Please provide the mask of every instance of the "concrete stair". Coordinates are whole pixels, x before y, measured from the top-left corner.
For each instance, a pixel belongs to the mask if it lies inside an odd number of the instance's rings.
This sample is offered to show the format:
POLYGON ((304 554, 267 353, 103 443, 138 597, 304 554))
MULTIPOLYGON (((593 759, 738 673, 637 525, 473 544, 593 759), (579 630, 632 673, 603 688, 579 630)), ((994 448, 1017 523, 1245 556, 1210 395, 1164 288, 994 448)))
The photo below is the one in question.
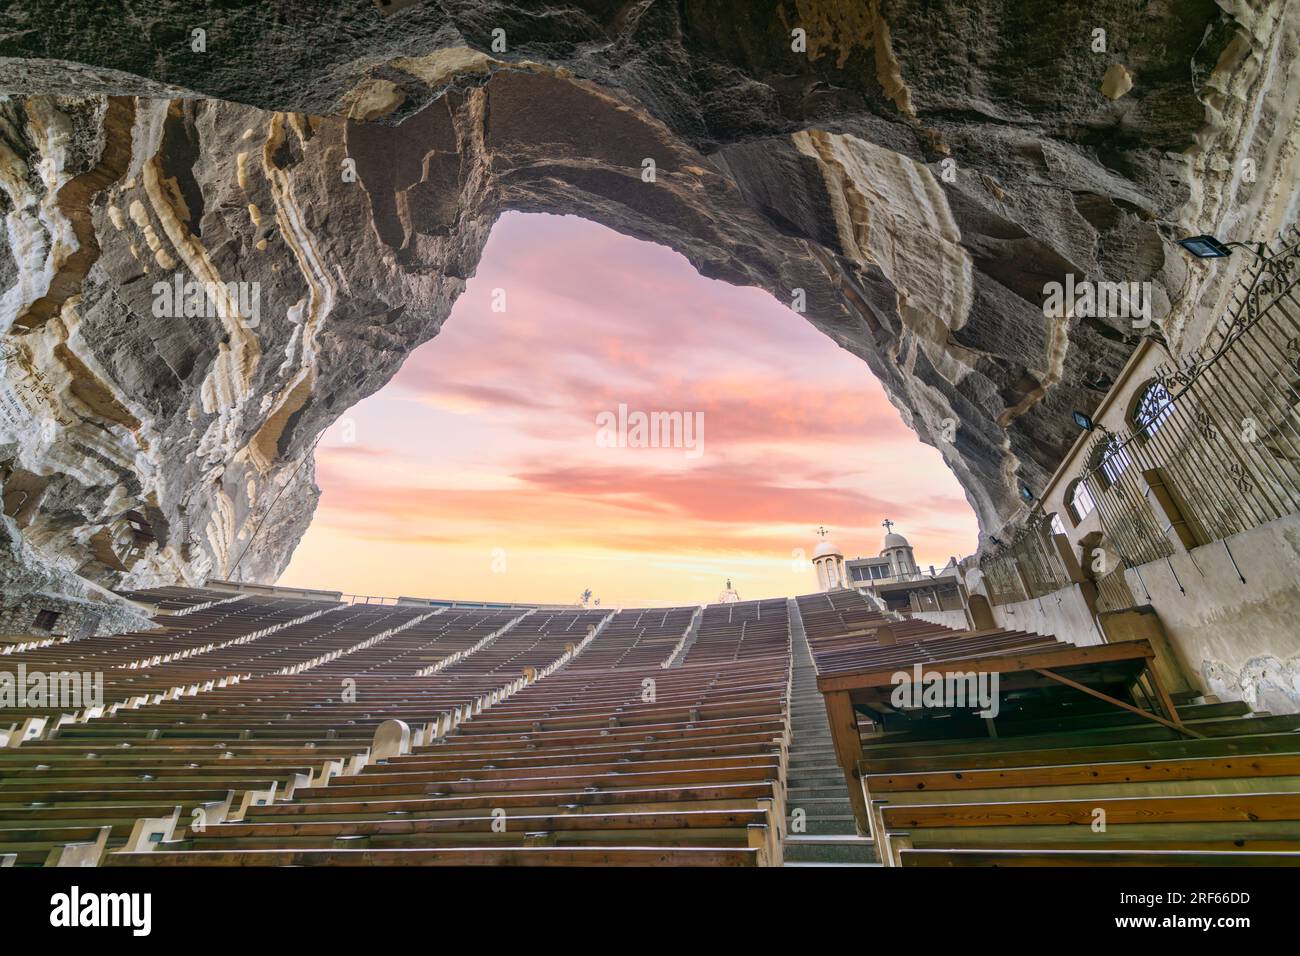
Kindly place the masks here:
POLYGON ((857 835, 844 776, 836 761, 822 696, 816 688, 816 672, 796 602, 790 600, 790 611, 794 664, 791 707, 792 741, 789 752, 787 807, 787 835, 784 842, 785 866, 878 866, 872 840, 857 835), (796 832, 796 810, 802 810, 802 832, 796 832))
MULTIPOLYGON (((876 866, 873 842, 853 834, 788 835, 785 842, 785 865, 812 865, 845 864, 859 866, 876 866)), ((849 824, 852 829, 851 816, 849 824)))

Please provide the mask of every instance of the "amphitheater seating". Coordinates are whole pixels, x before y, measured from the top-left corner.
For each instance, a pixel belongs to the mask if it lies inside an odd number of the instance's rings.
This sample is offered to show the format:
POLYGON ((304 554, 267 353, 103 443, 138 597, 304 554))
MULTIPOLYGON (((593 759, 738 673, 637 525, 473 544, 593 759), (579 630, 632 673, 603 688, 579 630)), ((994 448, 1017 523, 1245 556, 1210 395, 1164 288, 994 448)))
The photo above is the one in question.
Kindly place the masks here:
MULTIPOLYGON (((279 629, 247 641, 267 620, 263 613, 244 615, 244 638, 188 660, 134 668, 146 686, 174 688, 198 674, 205 679, 188 687, 191 693, 150 699, 133 707, 112 707, 100 718, 61 724, 51 738, 0 751, 0 842, 25 843, 21 863, 68 835, 58 828, 111 825, 110 847, 124 842, 138 818, 172 812, 179 805, 188 820, 200 806, 211 819, 240 814, 244 805, 292 792, 295 786, 343 772, 367 750, 386 708, 400 706, 405 716, 445 720, 451 710, 474 701, 469 687, 448 694, 437 680, 398 681, 383 671, 412 646, 392 635, 393 644, 356 647, 429 614, 428 609, 327 605, 323 614, 301 623, 301 605, 289 601, 279 614, 279 629), (358 668, 350 690, 331 671, 330 655, 354 654, 358 668), (375 654, 383 647, 394 661, 375 654)), ((172 630, 134 639, 117 661, 174 646, 172 630)), ((79 643, 60 649, 68 656, 62 663, 43 652, 39 666, 113 666, 111 659, 88 664, 75 654, 79 643)), ((443 627, 420 644, 423 650, 438 647, 441 639, 463 635, 443 627)), ((108 700, 121 684, 106 679, 108 700)), ((500 617, 499 612, 479 612, 479 617, 500 617)), ((227 614, 223 638, 233 628, 227 614)), ((256 598, 258 606, 275 599, 256 598)))
MULTIPOLYGON (((487 851, 508 847, 579 850, 568 862, 589 862, 591 849, 633 854, 622 862, 653 862, 667 848, 714 852, 696 862, 760 863, 777 853, 784 696, 788 675, 778 667, 719 670, 709 666, 633 673, 564 672, 537 684, 461 726, 455 736, 366 768, 362 774, 296 793, 295 801, 254 809, 246 821, 193 835, 186 850, 193 862, 240 862, 245 851, 290 853, 297 863, 348 860, 335 854, 403 849, 441 863, 467 861, 463 856, 444 856, 449 850, 478 852, 483 862, 501 863, 507 857, 487 851), (657 683, 647 701, 645 672, 657 683)), ((167 853, 126 862, 157 863, 167 853)), ((562 854, 545 862, 565 862, 562 854)))
POLYGON ((1066 646, 1052 638, 1024 632, 999 628, 980 631, 960 631, 918 619, 895 620, 887 617, 871 602, 856 591, 845 590, 824 594, 803 596, 797 599, 819 675, 881 669, 895 666, 1000 653, 1004 651, 1058 648, 1066 646))
POLYGON ((695 641, 688 651, 685 659, 692 663, 717 662, 785 655, 789 653, 789 616, 787 600, 781 599, 710 605, 704 609, 695 641))
POLYGON ((240 599, 240 594, 215 589, 182 587, 178 586, 157 588, 146 590, 125 590, 119 593, 128 599, 156 607, 160 611, 165 613, 179 611, 223 601, 240 599))
POLYGON ((921 621, 888 621, 841 594, 835 607, 824 606, 817 595, 800 601, 824 689, 833 699, 851 685, 852 712, 839 711, 841 722, 855 733, 851 769, 862 791, 854 807, 865 814, 885 864, 907 866, 1298 865, 1300 856, 1300 716, 1252 715, 1246 704, 1168 700, 1172 715, 1161 708, 1162 693, 1136 664, 1143 643, 1071 649, 1047 639, 1005 631, 957 632, 921 621), (1002 672, 1002 708, 991 735, 985 723, 949 711, 930 714, 892 710, 873 687, 891 669, 942 667, 945 662, 1002 672), (1083 691, 1084 687, 1120 698, 1133 709, 1118 708, 1083 691), (1069 684, 1042 678, 1043 671, 1075 677, 1069 684), (841 628, 860 632, 846 640, 841 628))
POLYGON ((632 609, 618 612, 604 629, 599 643, 583 655, 582 667, 589 668, 598 666, 619 667, 631 667, 663 664, 684 643, 691 625, 699 609, 695 606, 660 609, 632 609))
POLYGON ((789 677, 789 621, 773 612, 759 627, 757 609, 713 630, 705 646, 679 654, 696 608, 627 612, 527 610, 458 610, 396 605, 345 605, 259 596, 159 620, 165 628, 123 639, 121 648, 80 641, 43 650, 42 668, 82 666, 81 647, 114 676, 105 680, 106 713, 63 721, 53 735, 0 751, 0 855, 13 854, 15 866, 67 862, 74 853, 111 865, 292 864, 657 864, 752 865, 779 861, 789 677), (742 645, 764 648, 762 657, 735 656, 742 645), (400 744, 380 747, 404 724, 400 744), (285 604, 268 625, 267 604, 285 604), (724 663, 709 659, 729 648, 724 663))
MULTIPOLYGON (((791 687, 791 603, 781 600, 651 610, 462 609, 430 604, 360 604, 258 593, 204 601, 202 591, 139 592, 141 603, 174 604, 151 632, 50 642, 0 656, 0 671, 103 671, 104 705, 70 708, 47 702, 13 712, 34 733, 0 748, 0 859, 8 865, 772 865, 783 860, 791 687)), ((1244 704, 1164 698, 1144 675, 1150 652, 1141 642, 1079 649, 1015 630, 962 631, 888 617, 855 591, 795 601, 819 673, 838 761, 845 768, 854 813, 888 865, 1292 865, 1300 853, 1300 716, 1254 715, 1244 704), (913 666, 991 668, 1005 676, 1001 713, 988 722, 957 711, 889 707, 887 677, 913 666)))

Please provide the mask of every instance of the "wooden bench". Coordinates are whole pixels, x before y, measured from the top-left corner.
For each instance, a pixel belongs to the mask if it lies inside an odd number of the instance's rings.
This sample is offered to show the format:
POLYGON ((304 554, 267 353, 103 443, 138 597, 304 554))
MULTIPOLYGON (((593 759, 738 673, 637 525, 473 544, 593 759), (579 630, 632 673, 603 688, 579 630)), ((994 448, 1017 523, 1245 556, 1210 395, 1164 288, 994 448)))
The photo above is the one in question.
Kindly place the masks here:
POLYGON ((1169 850, 964 850, 903 849, 901 853, 901 866, 969 866, 984 867, 1039 866, 1075 867, 1082 866, 1141 867, 1241 867, 1246 866, 1289 867, 1300 866, 1300 852, 1224 852, 1169 850))
POLYGON ((0 842, 21 866, 38 864, 39 851, 84 846, 86 838, 102 836, 107 865, 347 865, 351 864, 768 865, 780 863, 789 718, 789 624, 783 600, 715 612, 703 644, 666 670, 697 610, 629 613, 604 639, 610 611, 469 611, 333 605, 324 614, 260 597, 195 610, 188 625, 93 651, 115 673, 112 693, 132 703, 0 755, 0 842), (141 825, 142 821, 179 820, 175 831, 141 825), (194 810, 220 804, 222 811, 195 820, 194 810), (340 686, 351 679, 356 698, 344 699, 340 686), (245 640, 251 626, 271 629, 245 640))
POLYGON ((108 865, 129 866, 447 866, 588 866, 595 867, 628 866, 636 867, 675 866, 737 867, 769 865, 765 852, 766 838, 760 835, 755 840, 756 846, 744 848, 643 848, 629 847, 607 848, 582 847, 560 848, 540 847, 371 850, 367 849, 285 850, 156 851, 144 853, 113 853, 108 865))

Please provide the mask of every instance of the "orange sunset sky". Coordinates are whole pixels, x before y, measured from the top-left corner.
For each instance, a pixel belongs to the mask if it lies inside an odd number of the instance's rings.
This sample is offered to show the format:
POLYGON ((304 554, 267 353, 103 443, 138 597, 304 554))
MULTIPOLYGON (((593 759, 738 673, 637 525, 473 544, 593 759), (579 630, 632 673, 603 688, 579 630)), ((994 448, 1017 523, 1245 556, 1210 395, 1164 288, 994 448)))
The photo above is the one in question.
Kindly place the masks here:
POLYGON ((412 353, 390 384, 346 413, 317 448, 317 483, 324 492, 315 519, 279 583, 374 595, 571 603, 588 587, 605 607, 691 604, 716 600, 728 577, 745 600, 815 591, 812 568, 798 562, 798 548, 811 555, 817 525, 825 524, 848 558, 879 551, 886 516, 910 539, 921 568, 974 551, 978 526, 959 485, 938 454, 906 428, 867 367, 767 293, 701 278, 681 255, 577 218, 509 213, 496 224, 478 269, 439 335, 412 353), (681 448, 610 448, 597 445, 597 416, 624 403, 632 410, 704 412, 703 453, 692 458, 681 448), (505 290, 505 312, 493 312, 493 289, 505 290))

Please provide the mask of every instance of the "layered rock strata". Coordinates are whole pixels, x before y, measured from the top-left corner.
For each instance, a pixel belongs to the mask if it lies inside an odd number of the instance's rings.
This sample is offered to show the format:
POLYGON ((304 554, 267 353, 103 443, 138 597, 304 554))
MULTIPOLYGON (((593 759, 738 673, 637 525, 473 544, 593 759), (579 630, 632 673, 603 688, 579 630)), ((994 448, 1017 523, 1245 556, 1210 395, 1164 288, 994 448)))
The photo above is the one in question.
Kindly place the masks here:
POLYGON ((1295 4, 965 3, 650 3, 628 5, 416 4, 386 16, 361 4, 256 8, 197 17, 167 3, 134 30, 105 33, 94 8, 44 24, 39 4, 11 4, 0 45, 0 204, 9 240, 0 249, 0 465, 13 571, 0 576, 3 589, 196 583, 210 577, 271 581, 285 567, 315 508, 311 450, 326 426, 389 380, 411 350, 437 333, 476 265, 493 222, 505 210, 575 214, 679 251, 704 275, 765 289, 868 364, 917 436, 941 449, 986 530, 996 530, 1020 508, 1019 487, 1039 488, 1077 434, 1069 412, 1093 408, 1142 334, 1162 333, 1175 353, 1196 341, 1231 292, 1231 270, 1191 263, 1171 240, 1186 231, 1274 228, 1295 211, 1295 4), (1152 284, 1152 328, 1115 316, 1044 316, 1044 286, 1067 277, 1152 284))

